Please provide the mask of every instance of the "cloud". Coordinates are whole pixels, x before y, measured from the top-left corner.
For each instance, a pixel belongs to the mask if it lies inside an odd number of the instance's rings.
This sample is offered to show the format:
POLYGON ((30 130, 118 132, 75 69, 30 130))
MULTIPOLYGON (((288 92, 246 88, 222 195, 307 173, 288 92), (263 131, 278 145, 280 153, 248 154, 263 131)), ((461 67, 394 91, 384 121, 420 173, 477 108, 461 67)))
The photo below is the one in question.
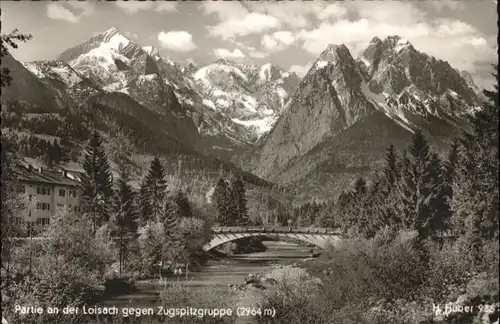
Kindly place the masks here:
POLYGON ((178 9, 178 2, 166 1, 164 2, 158 3, 155 9, 155 11, 160 12, 176 12, 178 9))
POLYGON ((201 8, 205 15, 210 15, 215 14, 221 22, 227 20, 234 18, 241 18, 245 16, 251 12, 239 2, 221 1, 203 1, 201 4, 201 8))
POLYGON ((290 71, 295 73, 301 78, 305 76, 311 67, 313 63, 314 62, 310 62, 304 65, 292 65, 289 70, 290 71))
POLYGON ((247 2, 252 11, 263 13, 266 13, 277 18, 285 25, 292 29, 307 27, 317 20, 321 21, 340 18, 345 16, 348 11, 344 4, 324 1, 318 2, 320 1, 267 1, 265 2, 247 2))
POLYGON ((345 44, 350 50, 353 55, 357 55, 361 49, 366 48, 372 38, 376 36, 382 38, 392 35, 399 35, 408 39, 418 50, 447 61, 456 68, 473 72, 477 64, 481 62, 493 62, 495 58, 494 49, 487 43, 479 30, 463 21, 446 18, 431 19, 425 12, 415 7, 412 2, 400 2, 396 1, 375 3, 363 1, 363 2, 350 2, 349 6, 359 16, 353 20, 342 19, 335 21, 325 21, 315 28, 311 29, 301 29, 296 36, 302 43, 302 48, 311 54, 317 55, 321 52, 330 44, 345 44))
POLYGON ((114 4, 121 9, 128 15, 133 15, 141 11, 153 10, 157 12, 173 12, 177 11, 177 3, 173 2, 165 2, 143 1, 116 1, 114 4))
POLYGON ((254 58, 261 59, 266 57, 270 55, 269 54, 261 51, 259 51, 253 46, 246 44, 248 43, 238 41, 233 39, 234 40, 230 40, 235 46, 244 50, 247 52, 249 56, 254 58))
POLYGON ((225 48, 217 48, 213 50, 214 55, 218 58, 223 59, 240 59, 246 57, 246 55, 240 50, 236 48, 232 51, 229 50, 225 48))
POLYGON ((319 10, 315 11, 315 14, 318 19, 322 21, 332 19, 336 19, 341 18, 347 15, 348 11, 346 7, 341 5, 338 3, 330 3, 325 6, 327 7, 322 8, 319 10))
POLYGON ((181 52, 188 52, 196 48, 196 46, 193 41, 192 36, 189 32, 183 31, 173 31, 165 32, 163 31, 159 33, 157 38, 163 47, 176 51, 181 52))
POLYGON ((218 37, 224 40, 230 40, 240 36, 247 36, 253 34, 260 33, 278 27, 281 23, 279 19, 265 13, 253 12, 243 2, 238 2, 205 1, 201 5, 204 14, 208 16, 212 15, 216 15, 218 19, 218 23, 207 27, 210 36, 214 37, 218 37))
POLYGON ((446 9, 456 11, 461 10, 465 10, 466 7, 464 3, 460 1, 454 0, 440 0, 438 1, 428 1, 422 2, 425 4, 429 6, 434 10, 441 11, 446 9))
POLYGON ((295 42, 295 37, 293 33, 289 31, 277 31, 272 34, 268 35, 264 35, 260 44, 269 51, 274 52, 281 51, 283 50, 295 42))
POLYGON ((314 20, 318 20, 322 21, 342 17, 347 14, 347 10, 345 6, 339 3, 302 1, 273 2, 269 1, 263 2, 248 1, 242 2, 205 1, 200 5, 205 15, 216 15, 218 19, 218 23, 208 27, 211 36, 215 37, 219 37, 225 40, 231 39, 237 37, 243 37, 248 35, 261 33, 284 26, 288 26, 292 30, 303 27, 310 26, 314 20))
POLYGON ((95 3, 91 2, 52 2, 47 4, 46 9, 46 13, 49 18, 57 20, 63 20, 72 23, 78 23, 82 17, 90 16, 94 12, 95 8, 95 3))
POLYGON ((139 38, 138 34, 127 31, 124 34, 126 37, 134 40, 138 40, 139 38))
POLYGON ((215 37, 219 37, 224 40, 230 39, 236 36, 246 36, 251 34, 260 33, 280 26, 280 21, 275 17, 259 13, 250 13, 242 18, 231 18, 220 23, 214 26, 208 26, 209 35, 215 37))
POLYGON ((251 51, 249 52, 249 56, 253 57, 254 58, 261 59, 266 57, 270 55, 269 54, 264 52, 258 51, 254 50, 256 51, 251 51))
POLYGON ((114 3, 114 4, 121 9, 126 13, 130 15, 136 14, 138 12, 144 10, 150 10, 154 7, 154 2, 146 1, 118 1, 114 3))

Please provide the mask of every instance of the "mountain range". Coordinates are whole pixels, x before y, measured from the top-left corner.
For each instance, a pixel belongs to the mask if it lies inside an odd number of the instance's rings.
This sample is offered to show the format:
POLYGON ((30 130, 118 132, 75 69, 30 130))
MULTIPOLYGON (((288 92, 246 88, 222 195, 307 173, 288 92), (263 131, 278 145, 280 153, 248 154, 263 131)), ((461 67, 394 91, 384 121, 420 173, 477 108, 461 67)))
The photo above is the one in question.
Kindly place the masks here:
MULTIPOLYGON (((60 54, 55 61, 18 62, 11 56, 4 57, 1 63, 12 71, 14 82, 2 93, 2 103, 23 114, 82 114, 110 138, 119 135, 135 155, 180 152, 190 160, 209 161, 218 165, 213 172, 222 165, 246 174, 259 183, 277 183, 304 197, 328 198, 344 189, 360 174, 369 175, 381 163, 385 149, 392 143, 399 149, 405 148, 415 129, 421 128, 438 151, 444 152, 452 139, 467 127, 466 117, 481 107, 484 97, 467 72, 455 69, 447 63, 417 50, 409 41, 395 35, 381 40, 376 36, 356 58, 345 45, 330 45, 323 51, 303 78, 272 64, 256 65, 220 60, 207 65, 181 64, 161 55, 156 47, 140 45, 126 37, 116 28, 111 28, 60 54)), ((189 161, 182 166, 189 169, 189 161)))

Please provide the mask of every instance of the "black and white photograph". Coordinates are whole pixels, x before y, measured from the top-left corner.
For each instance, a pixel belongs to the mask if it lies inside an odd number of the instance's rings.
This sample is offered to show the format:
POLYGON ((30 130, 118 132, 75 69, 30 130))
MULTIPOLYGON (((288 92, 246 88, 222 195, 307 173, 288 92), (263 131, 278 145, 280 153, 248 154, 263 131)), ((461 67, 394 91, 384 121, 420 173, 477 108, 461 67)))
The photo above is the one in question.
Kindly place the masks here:
POLYGON ((356 0, 130 1, 70 0, 66 1, 1 1, 1 302, 2 324, 499 324, 499 185, 498 0, 356 0))

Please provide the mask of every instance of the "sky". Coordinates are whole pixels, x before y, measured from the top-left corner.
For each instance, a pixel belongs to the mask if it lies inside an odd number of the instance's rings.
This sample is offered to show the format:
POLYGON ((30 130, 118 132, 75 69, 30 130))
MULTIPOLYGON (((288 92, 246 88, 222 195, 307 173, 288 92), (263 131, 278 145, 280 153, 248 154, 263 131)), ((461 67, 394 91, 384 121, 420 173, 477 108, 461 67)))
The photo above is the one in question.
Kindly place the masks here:
POLYGON ((12 53, 19 61, 28 61, 54 59, 66 49, 79 44, 95 34, 116 26, 121 33, 143 46, 151 45, 159 48, 161 56, 183 63, 207 64, 221 58, 255 64, 273 63, 287 70, 292 70, 303 76, 321 52, 330 44, 345 44, 354 56, 367 46, 374 35, 382 39, 391 35, 399 35, 409 40, 416 49, 448 62, 455 68, 470 72, 478 86, 490 88, 493 82, 491 64, 497 61, 497 13, 495 0, 482 0, 364 1, 313 1, 189 1, 181 2, 159 1, 100 2, 94 1, 65 1, 55 2, 1 1, 2 15, 2 34, 17 28, 22 32, 31 34, 34 38, 21 46, 12 53))

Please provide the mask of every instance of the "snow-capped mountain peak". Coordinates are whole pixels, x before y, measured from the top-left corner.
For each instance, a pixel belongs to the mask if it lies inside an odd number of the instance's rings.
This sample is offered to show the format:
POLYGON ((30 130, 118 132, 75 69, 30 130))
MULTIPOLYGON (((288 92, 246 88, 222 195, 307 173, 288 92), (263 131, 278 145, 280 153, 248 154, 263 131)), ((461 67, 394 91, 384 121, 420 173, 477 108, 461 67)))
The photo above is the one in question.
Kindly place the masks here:
POLYGON ((212 111, 216 111, 228 117, 237 124, 247 127, 257 138, 270 130, 272 125, 285 105, 290 95, 294 90, 298 82, 297 76, 293 73, 289 73, 274 65, 269 63, 260 66, 238 63, 227 60, 221 59, 213 63, 200 68, 192 74, 198 90, 205 99, 203 104, 212 111))
POLYGON ((397 35, 392 35, 394 36, 390 36, 386 37, 382 43, 388 48, 389 48, 395 52, 398 53, 405 49, 414 50, 413 46, 407 39, 397 35))
POLYGON ((160 58, 159 49, 153 46, 145 46, 141 48, 149 55, 155 58, 160 58))
POLYGON ((114 39, 114 42, 121 41, 126 43, 125 46, 127 45, 130 40, 120 33, 119 29, 115 27, 113 27, 101 33, 103 40, 103 42, 107 42, 106 43, 111 41, 111 39, 114 39))
POLYGON ((112 37, 113 35, 121 33, 117 27, 112 27, 107 30, 103 32, 99 33, 99 34, 104 36, 105 37, 112 37))
POLYGON ((348 49, 344 44, 339 45, 333 44, 331 44, 327 46, 327 47, 319 56, 318 60, 331 62, 335 62, 339 59, 350 57, 350 53, 348 49))
POLYGON ((403 149, 415 129, 421 128, 436 146, 444 148, 447 142, 461 132, 460 127, 466 124, 464 116, 477 104, 477 97, 465 79, 446 62, 434 58, 413 48, 410 42, 399 36, 390 36, 382 40, 374 37, 356 61, 344 45, 329 45, 319 56, 300 83, 278 119, 261 143, 248 159, 255 166, 252 170, 262 177, 295 186, 298 181, 306 181, 308 186, 321 186, 325 183, 337 182, 342 178, 352 180, 352 175, 360 171, 361 166, 371 164, 374 156, 382 157, 389 143, 403 149))

